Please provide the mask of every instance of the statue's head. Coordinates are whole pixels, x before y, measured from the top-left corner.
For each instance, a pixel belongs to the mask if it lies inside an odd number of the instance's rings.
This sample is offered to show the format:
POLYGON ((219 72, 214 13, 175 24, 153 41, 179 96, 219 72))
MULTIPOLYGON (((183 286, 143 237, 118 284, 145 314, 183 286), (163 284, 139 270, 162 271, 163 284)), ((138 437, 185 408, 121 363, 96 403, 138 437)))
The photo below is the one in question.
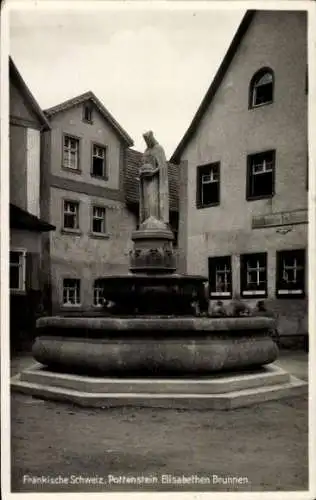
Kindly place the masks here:
POLYGON ((144 141, 145 139, 146 144, 149 148, 153 147, 156 143, 156 141, 155 139, 152 131, 148 131, 143 134, 144 141))

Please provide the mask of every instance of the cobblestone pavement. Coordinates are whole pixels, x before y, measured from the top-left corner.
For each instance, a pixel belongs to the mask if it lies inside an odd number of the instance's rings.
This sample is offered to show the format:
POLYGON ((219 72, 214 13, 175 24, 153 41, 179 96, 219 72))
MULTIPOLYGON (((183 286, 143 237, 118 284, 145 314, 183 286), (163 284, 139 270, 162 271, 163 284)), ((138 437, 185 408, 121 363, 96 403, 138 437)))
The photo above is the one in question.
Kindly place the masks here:
MULTIPOLYGON (((137 489, 145 490, 156 489, 182 491, 189 490, 242 491, 303 490, 308 488, 308 421, 307 417, 308 399, 302 396, 238 409, 229 412, 215 411, 191 411, 131 408, 95 409, 82 409, 71 405, 39 400, 13 393, 11 406, 12 418, 12 491, 60 492, 79 491, 122 491, 137 489), (167 474, 178 476, 196 476, 195 484, 191 486, 169 484, 161 484, 161 476, 167 474), (119 476, 126 476, 153 481, 153 486, 120 484, 119 476), (56 479, 65 483, 56 485, 43 484, 31 485, 33 476, 43 476, 56 479), (233 485, 221 484, 217 481, 240 476, 244 478, 243 483, 233 485), (100 484, 101 479, 109 479, 108 475, 113 475, 112 484, 100 484), (82 484, 87 478, 99 484, 89 485, 82 484), (197 480, 207 481, 211 477, 211 484, 197 484, 197 480)), ((286 366, 306 377, 306 355, 293 354, 280 356, 280 365, 286 366)))

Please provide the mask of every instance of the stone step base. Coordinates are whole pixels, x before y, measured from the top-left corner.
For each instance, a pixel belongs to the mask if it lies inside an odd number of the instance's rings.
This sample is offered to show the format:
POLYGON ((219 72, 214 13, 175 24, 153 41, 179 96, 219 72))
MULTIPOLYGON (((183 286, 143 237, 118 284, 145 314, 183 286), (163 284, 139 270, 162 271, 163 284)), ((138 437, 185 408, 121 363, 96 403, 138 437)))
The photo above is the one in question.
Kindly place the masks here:
POLYGON ((270 365, 255 370, 244 372, 220 374, 209 376, 200 376, 195 378, 181 377, 142 378, 108 377, 94 377, 52 372, 44 369, 42 365, 38 364, 20 374, 20 381, 25 382, 34 383, 46 386, 51 386, 74 390, 81 392, 96 393, 142 393, 147 392, 155 394, 185 394, 189 393, 202 394, 217 394, 289 382, 290 378, 289 373, 274 365, 270 365))
POLYGON ((308 384, 291 376, 276 366, 272 365, 255 372, 235 375, 231 374, 193 379, 122 379, 96 378, 49 372, 39 367, 21 373, 11 379, 11 390, 45 399, 69 402, 85 407, 100 407, 104 408, 124 406, 184 409, 202 409, 227 410, 282 398, 306 394, 308 390, 308 384))

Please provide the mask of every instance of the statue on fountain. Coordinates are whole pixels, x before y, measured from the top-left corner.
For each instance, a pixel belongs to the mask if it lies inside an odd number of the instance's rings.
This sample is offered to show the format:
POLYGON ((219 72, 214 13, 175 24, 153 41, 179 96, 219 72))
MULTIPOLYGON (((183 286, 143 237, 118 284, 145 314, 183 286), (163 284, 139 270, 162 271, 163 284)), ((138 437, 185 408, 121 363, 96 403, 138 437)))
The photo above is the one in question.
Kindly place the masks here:
POLYGON ((143 134, 147 147, 143 155, 143 159, 139 169, 139 226, 137 230, 132 233, 132 239, 134 243, 134 248, 130 253, 130 270, 134 272, 157 273, 170 273, 174 272, 176 268, 172 242, 173 242, 174 236, 169 224, 169 198, 168 167, 164 150, 154 137, 153 132, 149 131, 143 134))
POLYGON ((153 132, 148 130, 143 136, 147 146, 143 156, 143 161, 139 171, 140 189, 139 216, 139 223, 141 224, 151 217, 163 222, 168 226, 169 222, 169 197, 168 174, 168 168, 164 150, 154 137, 153 132))

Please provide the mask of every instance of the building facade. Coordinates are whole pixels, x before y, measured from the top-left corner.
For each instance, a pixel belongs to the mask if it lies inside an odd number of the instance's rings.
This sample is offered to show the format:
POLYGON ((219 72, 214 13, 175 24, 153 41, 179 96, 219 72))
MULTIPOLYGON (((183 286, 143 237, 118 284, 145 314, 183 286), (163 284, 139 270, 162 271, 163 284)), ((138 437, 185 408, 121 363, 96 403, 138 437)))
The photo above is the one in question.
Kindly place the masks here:
POLYGON ((308 193, 307 83, 307 13, 298 11, 248 11, 245 16, 217 73, 193 120, 171 159, 175 163, 182 163, 180 190, 181 207, 179 232, 184 271, 209 276, 210 301, 230 301, 234 298, 241 298, 253 306, 259 299, 267 300, 267 306, 279 317, 279 335, 304 334, 308 331, 307 311, 308 279, 307 239, 308 193))
POLYGON ((102 306, 102 289, 98 280, 104 276, 115 273, 124 273, 128 271, 130 243, 130 234, 137 226, 137 216, 126 207, 124 191, 124 168, 126 161, 127 150, 133 143, 131 139, 104 107, 91 91, 45 111, 52 130, 45 132, 46 172, 44 186, 43 209, 48 218, 57 227, 54 234, 44 242, 51 260, 48 262, 53 313, 71 314, 79 310, 97 312, 102 306))
POLYGON ((44 286, 45 280, 42 267, 42 236, 55 228, 41 219, 40 204, 40 193, 42 166, 41 155, 41 136, 45 130, 49 130, 49 123, 22 78, 12 59, 9 59, 9 69, 10 115, 9 119, 10 169, 10 302, 11 324, 11 349, 20 349, 32 339, 37 314, 42 314, 45 306, 43 299, 45 293, 44 286))

